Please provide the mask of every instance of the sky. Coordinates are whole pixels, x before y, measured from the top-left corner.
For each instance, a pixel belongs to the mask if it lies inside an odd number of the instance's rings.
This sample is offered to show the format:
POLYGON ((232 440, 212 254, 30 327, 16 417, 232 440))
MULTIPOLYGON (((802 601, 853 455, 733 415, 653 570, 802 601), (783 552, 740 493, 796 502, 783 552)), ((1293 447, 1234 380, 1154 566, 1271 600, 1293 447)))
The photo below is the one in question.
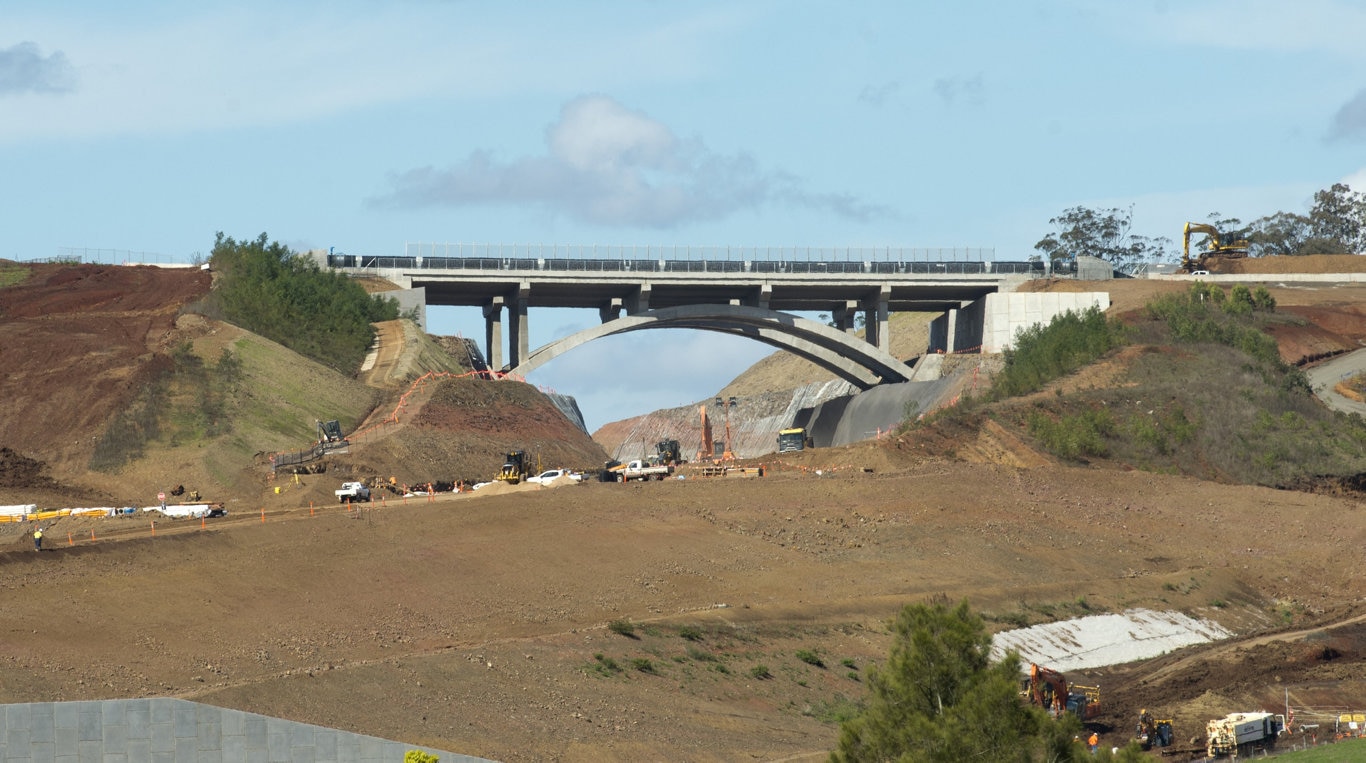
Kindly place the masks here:
MULTIPOLYGON (((1027 260, 1060 213, 1077 206, 1130 212, 1135 234, 1179 240, 1184 221, 1308 211, 1314 192, 1342 181, 1366 191, 1366 4, 1347 0, 914 1, 702 0, 686 3, 603 1, 504 3, 451 0, 327 0, 202 2, 5 0, 0 18, 0 257, 27 261, 90 249, 144 253, 181 262, 209 254, 216 232, 247 240, 262 233, 300 252, 323 247, 350 254, 401 255, 410 243, 800 247, 981 247, 998 260, 1027 260)), ((590 428, 651 410, 705 401, 771 348, 749 340, 673 328, 591 341, 537 370, 528 381, 577 398, 590 428)), ((532 348, 597 322, 596 311, 531 310, 532 348)), ((478 308, 431 308, 428 331, 483 338, 478 308)))

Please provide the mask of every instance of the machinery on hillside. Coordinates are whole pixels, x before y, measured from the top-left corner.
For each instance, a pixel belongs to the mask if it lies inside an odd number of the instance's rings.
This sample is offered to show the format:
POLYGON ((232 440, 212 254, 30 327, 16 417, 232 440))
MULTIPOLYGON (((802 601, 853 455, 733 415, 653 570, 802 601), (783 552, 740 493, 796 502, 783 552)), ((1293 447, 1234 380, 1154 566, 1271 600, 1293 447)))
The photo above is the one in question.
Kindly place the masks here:
POLYGON ((1147 751, 1155 747, 1162 748, 1170 746, 1173 742, 1173 721, 1169 719, 1156 719, 1147 709, 1143 709, 1140 714, 1136 730, 1135 741, 1138 741, 1143 750, 1147 751))
POLYGON ((1183 249, 1181 270, 1186 273, 1193 273, 1197 271, 1207 271, 1211 260, 1244 258, 1248 256, 1249 242, 1244 231, 1222 233, 1212 225, 1187 222, 1184 227, 1183 236, 1183 249), (1208 236, 1207 249, 1192 260, 1190 253, 1190 239, 1192 234, 1204 234, 1208 236))
POLYGON ((707 406, 704 404, 699 407, 701 422, 701 441, 699 449, 694 460, 700 462, 711 462, 714 458, 713 450, 714 446, 711 426, 707 414, 707 406))
POLYGON ((781 430, 777 438, 777 453, 800 451, 813 447, 812 439, 807 434, 805 428, 795 427, 781 430))
POLYGON ((1071 713, 1083 721, 1096 717, 1100 711, 1100 687, 1070 684, 1061 672, 1031 663, 1029 676, 1022 680, 1020 692, 1021 698, 1050 712, 1056 717, 1065 712, 1071 713))
POLYGON ((681 448, 679 441, 675 439, 666 439, 658 442, 656 446, 656 450, 658 457, 658 462, 663 465, 675 465, 683 463, 681 448))
POLYGON ((529 475, 529 467, 526 452, 521 450, 506 453, 504 463, 496 479, 509 484, 518 484, 529 475))
POLYGON ((1268 750, 1274 748, 1278 737, 1285 730, 1285 716, 1266 712, 1230 714, 1224 718, 1211 720, 1207 724, 1207 756, 1213 758, 1228 756, 1242 757, 1249 756, 1257 750, 1268 750))

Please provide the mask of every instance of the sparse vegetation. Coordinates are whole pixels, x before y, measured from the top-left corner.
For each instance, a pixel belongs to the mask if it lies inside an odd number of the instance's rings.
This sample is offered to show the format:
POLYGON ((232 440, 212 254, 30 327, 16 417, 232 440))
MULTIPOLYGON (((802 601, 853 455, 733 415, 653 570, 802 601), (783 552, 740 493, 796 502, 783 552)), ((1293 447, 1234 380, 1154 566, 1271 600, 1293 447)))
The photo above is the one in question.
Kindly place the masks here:
POLYGON ((814 651, 803 649, 796 652, 797 659, 806 664, 821 668, 825 668, 825 664, 822 660, 814 651))
POLYGON ((24 282, 29 276, 31 272, 31 268, 25 265, 6 263, 0 263, 0 288, 2 288, 24 282))
POLYGON ((1005 366, 994 382, 992 392, 998 398, 1017 396, 1036 391, 1049 381, 1075 371, 1125 342, 1126 330, 1119 321, 1108 318, 1094 305, 1081 313, 1068 311, 1056 316, 1048 325, 1037 325, 1017 332, 1012 348, 1004 352, 1005 366))
POLYGON ((698 641, 702 640, 702 633, 700 629, 695 626, 689 625, 684 625, 679 628, 679 636, 685 640, 694 641, 698 641))
POLYGON ((765 665, 761 664, 757 664, 750 669, 749 674, 752 678, 759 680, 766 680, 772 678, 772 674, 769 668, 765 665))
POLYGON ((637 638, 636 633, 636 626, 628 619, 616 619, 608 622, 608 630, 614 633, 631 638, 637 638))

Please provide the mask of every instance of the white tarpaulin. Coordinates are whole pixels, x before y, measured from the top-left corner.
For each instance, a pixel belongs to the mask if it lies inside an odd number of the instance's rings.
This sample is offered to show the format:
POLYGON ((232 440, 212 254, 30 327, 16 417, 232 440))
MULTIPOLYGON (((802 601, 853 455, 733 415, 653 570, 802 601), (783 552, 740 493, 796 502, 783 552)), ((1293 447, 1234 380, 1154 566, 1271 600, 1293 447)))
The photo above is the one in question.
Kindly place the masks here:
POLYGON ((1000 659, 1009 648, 1018 651, 1024 664, 1034 663, 1061 671, 1114 665, 1155 657, 1184 646, 1227 638, 1234 634, 1212 621, 1195 619, 1176 611, 1159 612, 1143 609, 1132 609, 1119 614, 1098 615, 1034 626, 995 634, 993 638, 993 657, 1000 659))
POLYGON ((25 504, 21 505, 0 505, 0 516, 21 516, 29 514, 36 513, 37 509, 36 504, 25 504))
POLYGON ((166 516, 174 518, 199 518, 208 516, 213 506, 212 504, 176 504, 172 505, 143 507, 143 512, 158 512, 166 516))

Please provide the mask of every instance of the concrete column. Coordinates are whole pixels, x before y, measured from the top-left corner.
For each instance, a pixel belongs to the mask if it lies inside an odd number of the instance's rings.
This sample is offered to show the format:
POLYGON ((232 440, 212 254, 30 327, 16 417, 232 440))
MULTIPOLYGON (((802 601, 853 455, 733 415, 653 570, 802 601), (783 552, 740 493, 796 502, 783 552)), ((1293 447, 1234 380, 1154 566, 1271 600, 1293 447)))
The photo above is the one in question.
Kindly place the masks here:
POLYGON ((951 309, 946 312, 947 322, 947 331, 944 350, 946 354, 951 354, 957 350, 956 342, 956 338, 958 318, 958 309, 951 309))
POLYGON ((858 312, 858 305, 857 301, 850 300, 845 302, 842 307, 836 307, 832 313, 832 319, 837 329, 846 333, 854 334, 857 330, 855 318, 858 312))
POLYGON ((510 326, 509 349, 511 355, 508 366, 514 368, 529 357, 529 334, 528 309, 530 286, 529 282, 522 282, 516 295, 514 304, 510 312, 510 326))
POLYGON ((772 285, 768 283, 764 283, 760 287, 755 306, 764 309, 769 309, 769 306, 772 294, 772 285))
POLYGON ((865 303, 865 340, 872 344, 885 352, 890 352, 890 338, 888 330, 890 285, 882 285, 876 297, 865 303))
POLYGON ((621 298, 612 298, 608 304, 599 307, 600 323, 606 323, 616 319, 620 316, 623 309, 623 302, 621 298))
POLYGON ((629 298, 627 306, 627 313, 633 315, 646 312, 650 309, 649 305, 651 288, 651 284, 647 282, 643 282, 629 298))
POLYGON ((483 308, 486 332, 486 344, 485 353, 491 370, 498 370, 503 367, 502 336, 502 311, 505 301, 503 297, 498 296, 493 298, 483 308))

